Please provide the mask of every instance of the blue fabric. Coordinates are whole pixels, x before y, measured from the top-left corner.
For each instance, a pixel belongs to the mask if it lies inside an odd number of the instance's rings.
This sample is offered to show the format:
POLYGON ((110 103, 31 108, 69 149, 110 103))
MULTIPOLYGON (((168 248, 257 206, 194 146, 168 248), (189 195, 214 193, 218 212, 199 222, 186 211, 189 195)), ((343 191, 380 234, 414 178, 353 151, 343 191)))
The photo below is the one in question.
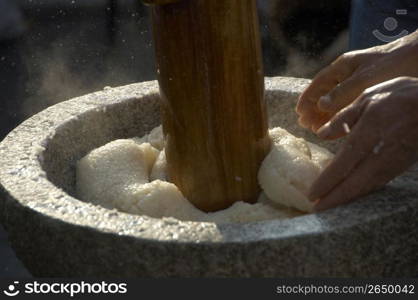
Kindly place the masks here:
POLYGON ((352 7, 350 33, 350 49, 352 50, 368 48, 374 46, 384 44, 414 31, 418 29, 418 0, 352 0, 352 7))
POLYGON ((24 30, 23 18, 19 8, 15 0, 0 0, 0 40, 12 39, 16 38, 22 34, 24 30))

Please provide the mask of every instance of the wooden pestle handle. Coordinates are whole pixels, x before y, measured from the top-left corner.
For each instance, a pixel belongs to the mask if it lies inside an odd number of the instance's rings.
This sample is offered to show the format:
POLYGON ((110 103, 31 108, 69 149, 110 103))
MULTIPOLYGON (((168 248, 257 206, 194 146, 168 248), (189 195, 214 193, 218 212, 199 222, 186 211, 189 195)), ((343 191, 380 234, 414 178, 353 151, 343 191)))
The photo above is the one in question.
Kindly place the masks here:
POLYGON ((259 28, 256 6, 256 0, 182 0, 167 4, 165 0, 155 1, 148 0, 147 3, 162 4, 152 6, 153 29, 161 99, 163 126, 166 139, 166 152, 169 178, 195 206, 204 211, 214 211, 227 208, 237 201, 255 203, 260 191, 257 176, 260 165, 270 149, 267 114, 264 98, 264 85, 259 28))

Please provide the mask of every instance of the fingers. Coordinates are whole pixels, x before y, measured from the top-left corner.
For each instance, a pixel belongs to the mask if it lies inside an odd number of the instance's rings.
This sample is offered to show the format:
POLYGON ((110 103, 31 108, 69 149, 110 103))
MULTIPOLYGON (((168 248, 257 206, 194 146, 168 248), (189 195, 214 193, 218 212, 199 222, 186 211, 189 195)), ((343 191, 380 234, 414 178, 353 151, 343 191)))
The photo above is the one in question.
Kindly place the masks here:
POLYGON ((346 179, 323 198, 319 199, 316 203, 314 207, 314 211, 322 211, 326 209, 333 208, 340 205, 347 203, 354 199, 366 194, 377 188, 376 184, 374 181, 374 177, 376 170, 379 166, 371 159, 367 159, 360 164, 358 168, 353 171, 346 179))
POLYGON ((302 127, 310 129, 314 132, 315 132, 326 123, 329 121, 332 116, 332 114, 322 112, 318 111, 314 111, 316 112, 306 114, 300 117, 298 122, 302 127))
MULTIPOLYGON (((302 115, 310 112, 317 107, 317 103, 320 97, 327 94, 331 89, 339 83, 335 79, 323 78, 321 77, 326 76, 320 73, 313 79, 311 83, 304 91, 299 98, 298 102, 296 106, 296 112, 300 115, 302 115), (328 82, 325 81, 328 79, 328 82)), ((326 69, 321 72, 327 72, 327 69, 326 69)))
POLYGON ((323 198, 335 188, 339 184, 346 179, 355 168, 372 152, 374 147, 378 142, 375 136, 368 134, 370 132, 361 124, 357 124, 354 128, 346 141, 328 167, 323 171, 319 177, 313 184, 308 195, 309 199, 312 201, 323 198))
POLYGON ((357 67, 357 63, 355 59, 353 59, 354 56, 349 53, 341 56, 333 63, 317 74, 310 85, 305 90, 300 97, 296 107, 296 111, 300 116, 299 123, 302 127, 312 129, 310 130, 315 131, 329 120, 334 114, 327 111, 320 111, 318 107, 318 102, 321 97, 328 94, 331 91, 340 83, 350 77, 357 67))
POLYGON ((335 115, 331 120, 316 131, 318 136, 323 139, 335 139, 343 136, 349 134, 354 126, 360 118, 366 106, 366 102, 361 96, 351 105, 342 110, 335 115))
POLYGON ((310 112, 312 108, 316 107, 318 101, 321 96, 325 95, 330 92, 333 88, 341 82, 350 77, 356 68, 354 61, 350 59, 350 55, 346 54, 337 59, 334 63, 325 68, 315 76, 311 83, 301 95, 297 105, 296 110, 298 114, 304 114, 310 112))
POLYGON ((332 114, 320 112, 318 114, 311 124, 311 128, 312 132, 317 132, 319 128, 320 128, 325 124, 332 118, 333 114, 332 114))
POLYGON ((333 138, 343 133, 344 124, 351 125, 352 129, 345 144, 337 154, 335 158, 314 183, 311 188, 308 196, 310 200, 315 201, 315 209, 319 211, 346 203, 358 197, 368 193, 382 186, 416 162, 418 145, 417 138, 418 134, 416 130, 416 113, 417 109, 415 93, 407 94, 401 83, 405 81, 393 80, 369 89, 351 105, 336 115, 331 121, 318 131, 318 135, 324 138, 333 138), (404 104, 401 99, 406 99, 404 104))
POLYGON ((397 153, 396 149, 393 147, 381 153, 376 153, 372 151, 367 157, 342 183, 338 185, 328 194, 323 198, 317 201, 314 207, 314 211, 320 211, 338 206, 349 202, 359 197, 367 194, 383 186, 400 172, 399 167, 391 166, 391 162, 397 153))
POLYGON ((351 103, 368 87, 372 85, 371 78, 371 74, 364 75, 358 74, 360 75, 354 75, 343 82, 339 84, 335 87, 327 94, 321 97, 318 102, 318 107, 320 111, 333 112, 337 112, 351 103))

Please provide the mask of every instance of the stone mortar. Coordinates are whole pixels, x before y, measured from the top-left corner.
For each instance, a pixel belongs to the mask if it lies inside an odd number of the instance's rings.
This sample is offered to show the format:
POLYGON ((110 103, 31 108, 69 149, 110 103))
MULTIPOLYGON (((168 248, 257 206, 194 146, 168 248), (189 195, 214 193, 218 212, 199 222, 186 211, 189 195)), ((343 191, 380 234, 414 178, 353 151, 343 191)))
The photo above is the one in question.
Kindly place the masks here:
MULTIPOLYGON (((211 223, 182 222, 171 219, 160 220, 113 211, 78 200, 74 192, 75 174, 75 163, 89 151, 115 139, 141 136, 160 123, 157 82, 146 82, 101 91, 55 105, 29 119, 13 131, 0 145, 0 217, 9 234, 11 242, 17 254, 34 276, 53 277, 63 276, 140 277, 302 277, 312 276, 341 277, 361 276, 365 277, 400 276, 412 276, 417 274, 418 218, 418 169, 414 168, 392 182, 384 189, 354 203, 316 214, 307 215, 286 220, 276 220, 245 224, 218 225, 211 223)), ((291 132, 318 143, 314 136, 297 126, 294 108, 297 97, 309 81, 295 78, 273 78, 266 80, 266 92, 271 124, 283 126, 291 132)), ((332 150, 338 145, 326 144, 332 150)))

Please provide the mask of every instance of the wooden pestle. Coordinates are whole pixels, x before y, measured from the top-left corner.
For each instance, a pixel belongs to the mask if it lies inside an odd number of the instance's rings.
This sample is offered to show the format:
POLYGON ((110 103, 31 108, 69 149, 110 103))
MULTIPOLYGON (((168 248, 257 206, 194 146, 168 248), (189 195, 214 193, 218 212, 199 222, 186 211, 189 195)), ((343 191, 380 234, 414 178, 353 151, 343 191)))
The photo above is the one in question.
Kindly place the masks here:
POLYGON ((207 212, 224 209, 239 201, 255 203, 260 191, 257 176, 260 165, 270 149, 270 144, 266 106, 264 99, 264 85, 258 17, 255 0, 143 0, 152 5, 152 16, 158 78, 160 88, 163 126, 164 133, 166 137, 166 153, 169 178, 196 207, 207 212))

